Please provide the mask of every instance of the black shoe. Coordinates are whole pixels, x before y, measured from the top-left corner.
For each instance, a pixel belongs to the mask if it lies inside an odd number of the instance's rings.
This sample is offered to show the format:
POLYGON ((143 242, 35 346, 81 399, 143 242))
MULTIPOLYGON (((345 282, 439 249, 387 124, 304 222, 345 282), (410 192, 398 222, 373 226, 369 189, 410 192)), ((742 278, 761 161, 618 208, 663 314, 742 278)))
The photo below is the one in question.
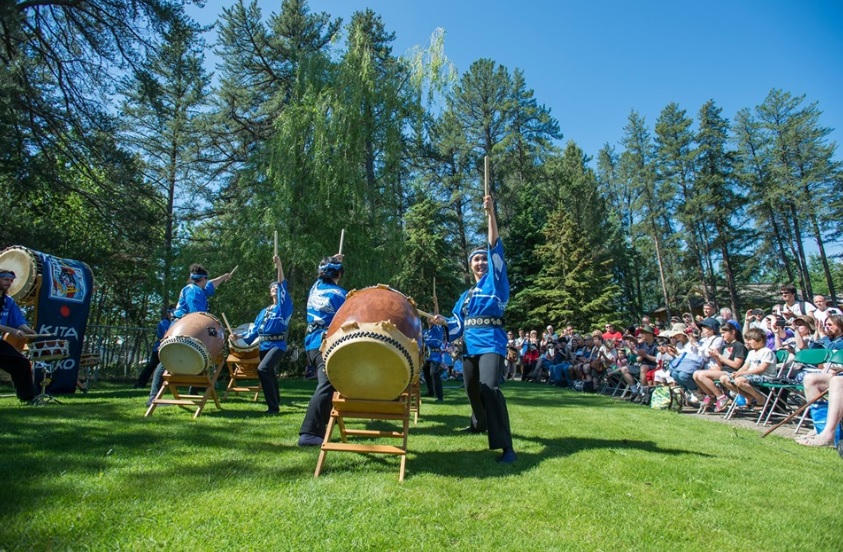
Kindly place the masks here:
POLYGON ((462 433, 466 433, 479 434, 484 432, 484 431, 474 427, 475 426, 469 426, 465 427, 458 430, 458 432, 462 433))
POLYGON ((298 442, 298 446, 302 447, 315 446, 322 446, 324 438, 317 435, 309 434, 301 434, 298 442))
POLYGON ((497 459, 498 463, 507 464, 515 462, 516 458, 516 454, 512 448, 505 448, 502 455, 498 460, 497 459))
POLYGON ((271 415, 275 415, 280 413, 280 411, 278 410, 273 410, 267 409, 269 410, 264 411, 264 414, 271 415))

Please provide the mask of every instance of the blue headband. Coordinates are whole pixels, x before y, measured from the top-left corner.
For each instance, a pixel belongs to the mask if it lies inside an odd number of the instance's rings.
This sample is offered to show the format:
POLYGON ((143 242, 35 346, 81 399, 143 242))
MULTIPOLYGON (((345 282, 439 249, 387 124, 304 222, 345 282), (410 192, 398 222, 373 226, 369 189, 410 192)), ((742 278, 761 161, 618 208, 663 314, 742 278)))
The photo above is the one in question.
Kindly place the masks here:
POLYGON ((342 264, 340 263, 328 263, 321 268, 320 271, 326 273, 330 271, 335 271, 339 272, 342 268, 342 264))
POLYGON ((474 256, 481 254, 487 256, 488 252, 486 248, 477 248, 468 255, 468 262, 470 263, 474 256))
POLYGON ((193 280, 197 280, 197 281, 208 277, 208 275, 207 274, 203 274, 191 273, 190 275, 190 279, 193 280))
POLYGON ((10 271, 3 271, 5 272, 0 272, 0 278, 9 278, 16 279, 16 275, 14 272, 10 271))

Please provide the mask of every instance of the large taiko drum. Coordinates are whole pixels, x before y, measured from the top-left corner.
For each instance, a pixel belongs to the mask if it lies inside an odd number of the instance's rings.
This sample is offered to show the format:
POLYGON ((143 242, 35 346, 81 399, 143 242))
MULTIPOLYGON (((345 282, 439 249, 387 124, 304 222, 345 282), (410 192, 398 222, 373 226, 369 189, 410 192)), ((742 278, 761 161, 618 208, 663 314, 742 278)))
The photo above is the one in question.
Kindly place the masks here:
POLYGON ((16 278, 8 290, 9 295, 18 303, 24 305, 33 304, 36 298, 36 279, 42 272, 42 264, 39 253, 21 246, 13 246, 0 251, 0 267, 15 272, 16 278))
POLYGON ((349 292, 345 302, 336 314, 326 333, 321 350, 325 360, 327 376, 335 389, 344 396, 351 399, 394 400, 412 383, 417 383, 422 362, 422 336, 420 319, 412 299, 384 285, 349 292))
MULTIPOLYGON (((256 339, 252 344, 248 344, 241 338, 234 340, 229 340, 229 348, 230 354, 241 360, 246 360, 258 358, 260 353, 259 348, 259 341, 256 339)), ((252 325, 248 323, 239 326, 234 329, 232 333, 240 334, 244 334, 248 332, 252 325)))
POLYGON ((197 375, 222 362, 225 346, 224 330, 219 320, 211 314, 203 313, 191 313, 173 322, 161 342, 159 349, 159 359, 167 371, 174 374, 197 375))

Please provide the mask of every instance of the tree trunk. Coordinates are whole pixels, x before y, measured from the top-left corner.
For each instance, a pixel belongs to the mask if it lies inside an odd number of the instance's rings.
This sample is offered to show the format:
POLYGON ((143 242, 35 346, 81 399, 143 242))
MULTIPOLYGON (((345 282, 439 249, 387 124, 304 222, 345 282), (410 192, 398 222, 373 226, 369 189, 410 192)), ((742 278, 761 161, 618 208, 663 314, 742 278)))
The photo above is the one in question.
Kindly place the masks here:
POLYGON ((794 239, 798 257, 798 266, 800 270, 800 284, 803 298, 809 296, 813 296, 808 269, 807 262, 802 241, 802 234, 794 202, 789 202, 789 208, 793 224, 794 232, 794 239))
POLYGON ((656 225, 653 222, 652 226, 658 267, 665 305, 667 319, 669 323, 671 315, 669 296, 667 288, 664 269, 661 254, 661 246, 656 225))

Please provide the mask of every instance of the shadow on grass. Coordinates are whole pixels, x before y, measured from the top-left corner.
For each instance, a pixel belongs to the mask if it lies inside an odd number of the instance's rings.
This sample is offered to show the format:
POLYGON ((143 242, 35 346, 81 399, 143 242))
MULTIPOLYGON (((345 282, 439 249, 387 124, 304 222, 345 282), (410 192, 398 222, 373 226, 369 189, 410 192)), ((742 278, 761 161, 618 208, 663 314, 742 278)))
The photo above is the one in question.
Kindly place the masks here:
MULTIPOLYGON (((518 457, 515 463, 507 465, 496 464, 500 451, 478 450, 423 451, 410 451, 413 460, 408 462, 408 474, 417 473, 428 473, 446 477, 471 478, 501 477, 524 472, 537 467, 548 458, 569 457, 584 451, 596 449, 633 449, 658 455, 673 456, 690 455, 709 458, 714 456, 693 450, 660 447, 652 441, 617 439, 583 438, 582 437, 558 438, 525 437, 515 436, 515 438, 540 444, 544 449, 540 452, 518 452, 518 457)), ((488 444, 484 436, 482 440, 483 445, 488 444)))

